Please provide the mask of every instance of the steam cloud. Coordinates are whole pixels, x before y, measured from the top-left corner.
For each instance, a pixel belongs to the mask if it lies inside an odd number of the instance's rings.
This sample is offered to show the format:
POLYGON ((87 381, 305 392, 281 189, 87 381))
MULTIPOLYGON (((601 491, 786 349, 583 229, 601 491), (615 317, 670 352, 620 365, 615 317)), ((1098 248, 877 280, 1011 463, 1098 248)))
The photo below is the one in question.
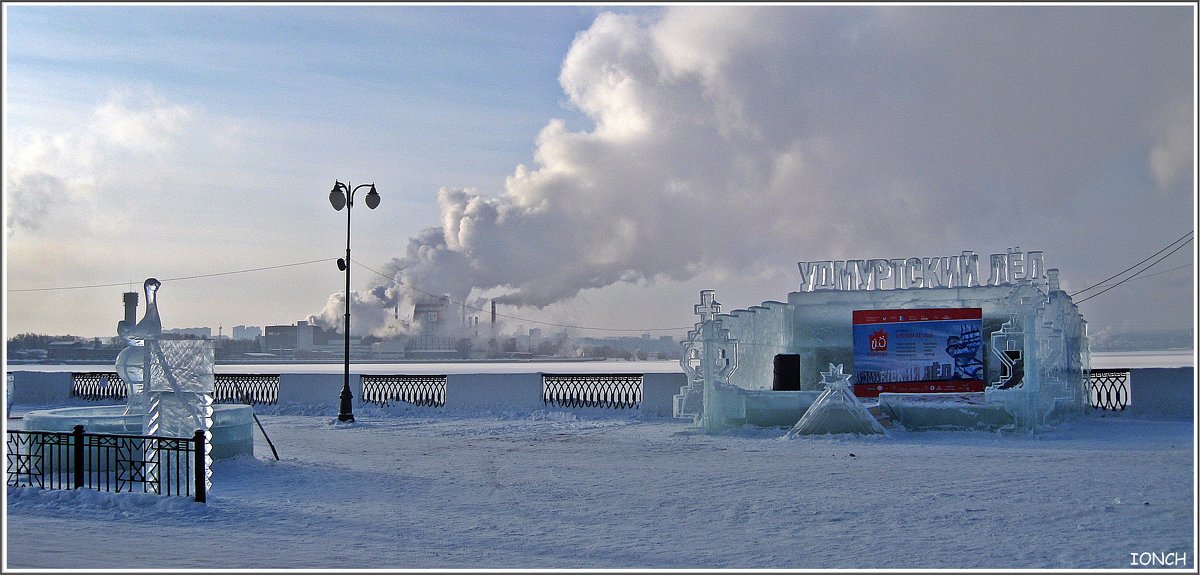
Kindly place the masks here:
MULTIPOLYGON (((1167 34, 1190 46, 1189 24, 1164 12, 1129 10, 1127 19, 1072 9, 1010 10, 1001 7, 954 10, 903 8, 679 7, 652 21, 629 15, 603 14, 572 43, 558 79, 570 103, 592 122, 591 130, 571 130, 562 120, 550 120, 536 139, 535 168, 518 166, 497 198, 469 189, 440 189, 441 223, 421 231, 383 271, 403 284, 381 279, 368 293, 354 294, 355 333, 388 333, 400 330, 391 309, 411 309, 415 287, 484 308, 485 294, 509 305, 541 307, 619 282, 686 280, 699 274, 747 272, 767 262, 787 268, 811 245, 822 259, 880 254, 952 251, 1008 242, 1014 216, 1031 229, 1049 223, 1055 208, 1088 200, 1086 185, 1115 158, 1125 158, 1130 133, 1146 134, 1141 161, 1167 194, 1189 193, 1192 146, 1178 126, 1191 126, 1190 81, 1172 77, 1173 64, 1146 68, 1144 61, 1176 62, 1175 41, 1137 45, 1136 59, 1113 36, 1153 42, 1167 34), (979 238, 972 247, 941 241, 964 237, 979 238), (1007 218, 979 217, 1007 208, 1007 218), (1140 103, 1131 114, 1126 103, 1135 96, 1140 103)), ((343 299, 339 292, 315 318, 331 326, 340 323, 343 299)))
POLYGON ((92 111, 87 123, 61 134, 53 135, 36 130, 27 130, 9 135, 12 150, 6 149, 6 236, 37 231, 48 217, 56 216, 72 227, 109 234, 127 232, 130 182, 139 171, 128 169, 128 162, 144 167, 148 162, 163 162, 164 155, 176 149, 181 134, 197 135, 206 121, 211 123, 211 118, 200 118, 191 108, 170 104, 150 91, 113 91, 92 111))

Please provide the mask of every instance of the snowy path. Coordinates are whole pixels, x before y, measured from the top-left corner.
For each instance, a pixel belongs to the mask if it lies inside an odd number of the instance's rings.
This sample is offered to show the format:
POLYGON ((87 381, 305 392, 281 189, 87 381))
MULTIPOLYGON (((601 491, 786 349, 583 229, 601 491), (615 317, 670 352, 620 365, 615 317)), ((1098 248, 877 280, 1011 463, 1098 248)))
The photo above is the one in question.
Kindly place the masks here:
POLYGON ((329 415, 260 415, 283 459, 276 463, 259 435, 256 458, 217 462, 215 486, 207 506, 180 498, 8 489, 6 554, 11 568, 1126 568, 1132 552, 1186 552, 1194 569, 1193 423, 1091 417, 1035 439, 974 432, 891 433, 890 438, 817 438, 782 440, 782 430, 756 430, 709 438, 677 420, 642 420, 618 416, 587 418, 552 412, 526 417, 450 416, 427 410, 400 412, 375 408, 358 412, 358 424, 333 426, 329 415))

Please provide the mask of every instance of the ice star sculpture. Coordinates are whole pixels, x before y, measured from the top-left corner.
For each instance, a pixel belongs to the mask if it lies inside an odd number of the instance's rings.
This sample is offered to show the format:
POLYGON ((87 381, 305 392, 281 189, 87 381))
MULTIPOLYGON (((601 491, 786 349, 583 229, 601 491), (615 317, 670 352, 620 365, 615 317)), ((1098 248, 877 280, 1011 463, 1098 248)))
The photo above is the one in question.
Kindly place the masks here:
POLYGON ((839 434, 885 434, 881 424, 857 399, 853 393, 849 381, 851 375, 843 372, 843 365, 830 363, 828 372, 822 372, 822 383, 827 388, 808 409, 786 436, 790 438, 802 435, 839 434))
POLYGON ((828 372, 820 372, 822 376, 821 384, 828 388, 840 385, 849 386, 849 380, 852 374, 843 373, 843 364, 839 364, 835 365, 830 363, 828 372))

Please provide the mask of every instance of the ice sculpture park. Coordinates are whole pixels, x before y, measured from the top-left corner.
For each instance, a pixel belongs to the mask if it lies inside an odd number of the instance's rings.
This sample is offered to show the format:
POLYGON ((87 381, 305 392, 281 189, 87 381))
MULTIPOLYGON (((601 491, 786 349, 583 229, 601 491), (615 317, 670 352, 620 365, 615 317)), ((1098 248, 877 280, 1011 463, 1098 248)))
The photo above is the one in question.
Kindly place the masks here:
MULTIPOLYGON (((857 262, 802 263, 801 270, 821 270, 786 300, 723 313, 715 291, 702 291, 693 311, 700 315, 684 343, 683 374, 674 363, 599 364, 643 374, 638 408, 599 410, 546 401, 543 370, 563 370, 565 365, 424 364, 425 373, 444 373, 442 405, 366 402, 358 392, 360 420, 350 425, 337 423, 341 367, 280 373, 277 401, 254 408, 264 417, 282 459, 222 456, 222 406, 211 413, 216 496, 201 504, 143 493, 8 488, 8 561, 20 569, 1110 569, 1144 566, 1147 560, 1194 566, 1193 414, 1172 406, 1172 416, 1145 386, 1137 404, 1147 409, 1058 424, 1080 411, 1088 371, 1086 325, 1039 255, 1021 254, 1034 263, 1009 274, 1009 253, 992 265, 1007 274, 981 283, 968 254, 969 282, 941 272, 942 260, 902 268, 908 287, 843 289, 860 285, 857 262), (1001 441, 995 433, 892 431, 934 429, 1010 430, 1001 441), (150 535, 171 545, 141 545, 131 554, 128 542, 150 535), (67 532, 75 543, 52 545, 67 532)), ((206 351, 191 349, 185 361, 130 318, 121 329, 131 347, 118 368, 143 396, 117 406, 93 408, 86 427, 111 410, 134 433, 147 423, 157 396, 160 416, 200 423, 209 371, 206 351), (160 346, 166 369, 149 364, 160 346), (178 394, 166 416, 163 394, 178 394)), ((1191 367, 1159 379, 1180 390, 1191 390, 1191 367)), ((53 399, 19 400, 16 411, 31 423, 29 405, 58 405, 53 399)), ((1171 401, 1193 408, 1192 395, 1172 390, 1171 401)), ((598 364, 578 363, 576 374, 595 376, 598 364)), ((253 434, 248 405, 243 437, 271 442, 253 434)))
POLYGON ((800 290, 787 295, 787 303, 772 301, 722 314, 714 290, 703 290, 694 309, 700 319, 684 341, 681 365, 689 380, 672 402, 674 417, 690 418, 708 434, 744 425, 795 426, 787 436, 835 433, 883 433, 880 420, 911 430, 972 429, 1038 432, 1085 412, 1089 366, 1086 323, 1068 294, 1060 288, 1058 270, 1045 268, 1043 252, 1013 248, 987 258, 988 279, 980 274, 980 256, 970 251, 943 257, 799 262, 800 290))

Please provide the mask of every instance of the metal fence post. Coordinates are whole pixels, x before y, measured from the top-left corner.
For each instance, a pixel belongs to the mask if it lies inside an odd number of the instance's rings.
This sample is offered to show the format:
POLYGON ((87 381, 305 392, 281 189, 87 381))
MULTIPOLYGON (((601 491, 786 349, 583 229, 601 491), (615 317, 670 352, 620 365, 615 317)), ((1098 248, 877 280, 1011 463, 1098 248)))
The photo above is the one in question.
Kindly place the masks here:
POLYGON ((73 429, 73 454, 72 461, 74 476, 74 489, 81 489, 84 485, 84 445, 83 443, 84 425, 75 425, 73 429))
POLYGON ((205 472, 205 433, 201 430, 196 430, 194 435, 195 462, 194 467, 195 501, 202 503, 206 503, 205 472))

